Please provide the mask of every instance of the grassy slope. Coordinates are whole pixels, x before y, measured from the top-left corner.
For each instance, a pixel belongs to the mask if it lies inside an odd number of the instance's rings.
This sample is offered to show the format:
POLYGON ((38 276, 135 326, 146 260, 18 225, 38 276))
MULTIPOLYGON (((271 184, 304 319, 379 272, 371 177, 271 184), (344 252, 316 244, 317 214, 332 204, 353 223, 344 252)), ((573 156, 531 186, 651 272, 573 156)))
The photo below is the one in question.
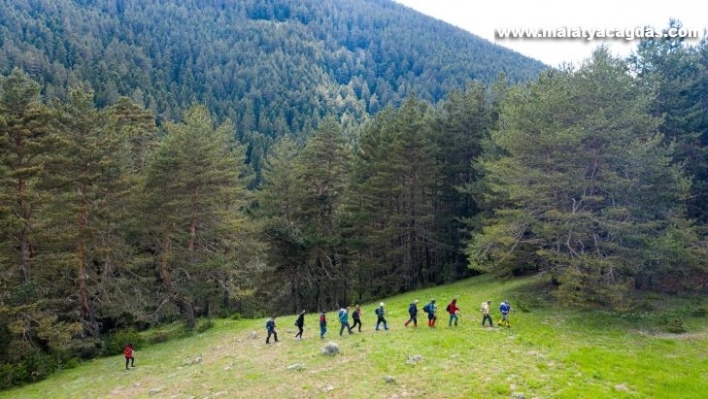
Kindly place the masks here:
POLYGON ((706 318, 687 319, 690 333, 679 336, 641 333, 617 316, 594 312, 575 312, 546 308, 512 314, 512 328, 483 329, 480 325, 479 304, 489 298, 497 308, 499 300, 509 299, 513 307, 531 279, 500 283, 484 276, 446 286, 402 295, 385 301, 391 330, 375 332, 372 325, 375 320, 373 303, 363 306, 364 332, 339 338, 335 314, 330 314, 330 329, 324 342, 318 338, 317 315, 306 316, 305 341, 293 341, 295 316, 278 318, 280 343, 268 346, 264 343, 264 321, 218 321, 216 327, 198 336, 155 345, 136 351, 137 367, 129 372, 123 370, 123 357, 99 359, 27 387, 0 393, 0 398, 235 398, 403 398, 407 397, 452 398, 510 397, 521 393, 526 398, 704 398, 708 393, 708 374, 706 318), (423 303, 435 296, 443 309, 448 301, 455 296, 463 311, 461 326, 449 328, 443 310, 436 330, 428 328, 423 321, 417 329, 403 327, 408 303, 417 298, 423 303), (343 355, 331 358, 319 353, 328 340, 339 343, 343 355), (407 356, 421 355, 425 360, 413 365, 406 364, 407 356), (304 371, 289 370, 285 367, 297 363, 305 364, 304 371), (384 376, 394 376, 395 383, 386 383, 384 376), (258 331, 258 339, 247 338, 252 331, 258 331))

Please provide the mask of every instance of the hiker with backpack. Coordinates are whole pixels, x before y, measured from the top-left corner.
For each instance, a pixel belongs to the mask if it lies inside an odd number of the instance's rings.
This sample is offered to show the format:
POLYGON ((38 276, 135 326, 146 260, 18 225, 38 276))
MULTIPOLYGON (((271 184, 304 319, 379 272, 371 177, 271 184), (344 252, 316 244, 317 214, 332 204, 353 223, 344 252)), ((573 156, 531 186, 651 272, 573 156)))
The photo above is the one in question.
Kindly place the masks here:
POLYGON ((493 321, 491 315, 489 314, 491 301, 487 301, 482 303, 480 309, 482 313, 483 317, 482 322, 482 327, 486 326, 485 325, 485 321, 489 321, 489 325, 492 329, 493 327, 493 321))
POLYGON ((295 326, 298 328, 298 332, 295 337, 296 340, 302 340, 302 336, 304 329, 304 317, 306 312, 307 311, 303 310, 302 311, 295 322, 295 326))
POLYGON ((352 314, 352 318, 354 321, 353 325, 351 327, 352 331, 358 324, 358 332, 361 332, 361 325, 362 327, 361 320, 361 312, 360 305, 356 303, 354 312, 352 314))
POLYGON ((510 322, 508 316, 512 309, 508 301, 506 299, 505 301, 501 303, 500 308, 499 307, 501 314, 502 317, 498 324, 499 326, 503 326, 504 322, 509 329, 511 327, 510 322))
POLYGON ((424 306, 423 309, 428 315, 428 326, 431 327, 435 327, 435 323, 437 319, 436 312, 436 310, 435 299, 432 299, 429 303, 424 306))
POLYGON ((275 322, 276 317, 274 314, 272 317, 268 319, 266 323, 266 327, 268 335, 267 334, 266 344, 267 344, 271 343, 269 342, 271 335, 275 337, 274 338, 275 342, 278 342, 276 327, 276 323, 275 322))
POLYGON ((454 320, 455 327, 456 326, 458 326, 458 320, 459 318, 457 313, 461 310, 457 307, 457 299, 453 299, 451 303, 447 305, 446 310, 449 314, 450 316, 449 323, 449 327, 452 326, 453 320, 454 320))
POLYGON ((341 325, 340 332, 340 336, 344 335, 343 334, 344 329, 347 328, 348 332, 351 336, 352 332, 353 334, 352 329, 349 325, 348 318, 349 307, 345 307, 347 308, 342 308, 339 313, 339 317, 341 325))
POLYGON ((133 348, 133 344, 132 343, 128 343, 124 349, 125 365, 126 371, 129 370, 129 365, 130 363, 130 367, 135 367, 134 362, 133 348))
POLYGON ((379 327, 382 322, 385 330, 388 330, 387 323, 387 322, 384 316, 385 316, 384 304, 382 301, 379 306, 375 309, 375 313, 377 316, 376 331, 379 331, 379 327))
POLYGON ((418 313, 417 305, 419 301, 417 299, 412 303, 411 303, 408 310, 410 318, 409 319, 405 324, 405 328, 406 327, 411 323, 411 320, 414 324, 414 327, 417 327, 417 311, 418 313))
POLYGON ((320 320, 319 325, 320 323, 320 338, 323 339, 325 334, 326 334, 327 330, 326 326, 327 326, 326 314, 326 310, 323 310, 320 315, 320 320))

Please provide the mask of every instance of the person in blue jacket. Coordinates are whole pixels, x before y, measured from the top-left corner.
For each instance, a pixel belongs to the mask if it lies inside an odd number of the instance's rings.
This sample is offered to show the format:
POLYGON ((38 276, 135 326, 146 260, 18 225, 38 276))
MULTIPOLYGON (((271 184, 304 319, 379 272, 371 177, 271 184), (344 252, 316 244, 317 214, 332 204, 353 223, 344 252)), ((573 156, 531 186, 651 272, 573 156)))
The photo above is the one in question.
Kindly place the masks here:
POLYGON ((348 332, 350 335, 353 333, 348 321, 349 306, 340 310, 339 317, 341 325, 340 332, 340 336, 344 335, 343 334, 344 329, 347 328, 348 332))
POLYGON ((508 316, 511 310, 511 306, 507 300, 503 301, 505 302, 502 302, 499 309, 502 317, 498 324, 500 326, 501 326, 505 323, 508 328, 511 327, 510 323, 509 318, 508 316))
POLYGON ((431 299, 429 303, 425 305, 423 309, 428 315, 428 326, 431 327, 435 327, 435 323, 437 319, 437 314, 436 316, 437 308, 435 303, 436 303, 435 299, 431 299))
POLYGON ((410 316, 409 320, 405 323, 405 327, 406 327, 412 322, 414 323, 414 327, 417 327, 417 314, 418 310, 417 305, 419 301, 417 299, 412 303, 411 303, 408 309, 409 315, 410 316))

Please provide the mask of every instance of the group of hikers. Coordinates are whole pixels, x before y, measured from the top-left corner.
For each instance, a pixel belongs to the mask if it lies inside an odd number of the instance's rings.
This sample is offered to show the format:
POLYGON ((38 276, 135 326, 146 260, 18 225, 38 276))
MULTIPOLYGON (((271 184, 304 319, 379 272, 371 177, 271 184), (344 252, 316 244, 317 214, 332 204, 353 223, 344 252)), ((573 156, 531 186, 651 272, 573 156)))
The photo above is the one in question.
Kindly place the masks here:
MULTIPOLYGON (((358 332, 361 332, 361 305, 356 304, 351 315, 354 324, 349 324, 350 307, 341 308, 337 315, 340 322, 340 328, 339 335, 342 336, 345 330, 351 335, 358 326, 358 332)), ((421 309, 427 314, 428 327, 436 327, 438 309, 434 298, 421 309)), ((446 307, 449 317, 448 327, 457 326, 461 309, 457 306, 457 299, 453 299, 446 307)), ((379 332, 381 325, 385 331, 389 329, 383 302, 374 310, 377 317, 375 330, 379 332)), ((505 325, 510 328, 509 314, 512 309, 509 303, 506 299, 500 305, 499 309, 501 317, 498 323, 499 326, 505 325)), ((418 302, 417 298, 408 307, 409 319, 403 324, 406 328, 412 323, 415 328, 418 324, 418 302)), ((490 312, 491 300, 481 303, 482 323, 483 328, 489 322, 489 327, 493 327, 493 322, 490 312)), ((267 335, 266 344, 270 343, 271 336, 278 342, 275 319, 275 315, 267 320, 266 325, 267 335)), ((306 310, 301 310, 294 324, 299 329, 294 339, 301 340, 304 329, 304 321, 306 310)), ((322 340, 327 332, 327 311, 323 310, 320 314, 319 320, 320 332, 320 337, 322 340)))
MULTIPOLYGON (((343 335, 345 328, 349 334, 353 334, 353 330, 358 327, 358 332, 361 332, 361 306, 357 303, 351 315, 354 324, 349 325, 349 314, 350 308, 346 307, 339 310, 338 315, 340 326, 339 336, 343 335)), ((427 314, 428 327, 435 327, 437 320, 437 306, 434 298, 421 309, 427 314)), ((457 305, 457 299, 453 299, 447 306, 446 310, 450 316, 448 326, 458 325, 460 309, 457 305)), ((511 327, 509 313, 513 310, 506 299, 500 305, 499 309, 501 317, 498 323, 499 326, 505 325, 511 327)), ((383 302, 375 309, 377 320, 375 330, 379 331, 382 324, 385 331, 389 329, 383 302)), ((412 323, 415 328, 418 324, 418 302, 417 298, 408 307, 409 319, 403 324, 406 328, 412 323)), ((275 314, 265 322, 267 333, 266 344, 270 344, 271 337, 278 343, 275 318, 275 314)), ((482 317, 483 328, 488 320, 489 327, 493 327, 493 322, 490 312, 491 300, 481 303, 480 310, 482 317)), ((124 349, 125 365, 127 371, 131 367, 135 367, 132 343, 128 343, 124 349)), ((306 311, 302 310, 298 315, 294 325, 299 329, 294 339, 301 340, 304 330, 304 320, 306 311)), ((326 310, 321 312, 319 320, 320 332, 320 338, 324 339, 327 329, 326 310)))

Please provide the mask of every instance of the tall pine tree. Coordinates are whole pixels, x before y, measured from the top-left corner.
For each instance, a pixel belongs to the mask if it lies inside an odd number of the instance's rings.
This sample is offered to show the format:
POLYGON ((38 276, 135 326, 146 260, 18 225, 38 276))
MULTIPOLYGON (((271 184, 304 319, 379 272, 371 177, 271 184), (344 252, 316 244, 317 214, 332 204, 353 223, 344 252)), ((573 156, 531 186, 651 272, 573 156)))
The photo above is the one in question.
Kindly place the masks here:
MULTIPOLYGON (((194 106, 183 115, 184 123, 169 123, 165 126, 166 138, 157 151, 148 171, 146 183, 146 211, 150 215, 146 219, 150 224, 158 258, 158 266, 162 298, 176 305, 184 316, 189 326, 194 327, 196 319, 195 309, 200 299, 205 300, 202 282, 211 280, 214 284, 212 271, 223 268, 229 244, 228 239, 234 231, 239 208, 243 200, 243 185, 239 176, 243 169, 243 150, 232 142, 235 132, 232 124, 226 123, 214 129, 212 119, 203 106, 194 106)), ((209 309, 204 301, 201 305, 209 309)))
POLYGON ((499 129, 492 134, 492 141, 502 149, 502 156, 485 160, 479 164, 489 194, 498 203, 482 231, 474 236, 468 251, 473 268, 504 274, 517 269, 538 269, 551 272, 561 283, 559 295, 571 304, 615 306, 624 304, 623 293, 657 274, 681 266, 690 256, 690 245, 696 238, 685 219, 681 200, 686 195, 689 184, 679 168, 671 163, 671 148, 664 145, 663 136, 657 131, 660 121, 648 115, 652 98, 635 83, 622 61, 613 58, 602 47, 577 71, 546 72, 534 85, 512 89, 502 102, 499 129))

